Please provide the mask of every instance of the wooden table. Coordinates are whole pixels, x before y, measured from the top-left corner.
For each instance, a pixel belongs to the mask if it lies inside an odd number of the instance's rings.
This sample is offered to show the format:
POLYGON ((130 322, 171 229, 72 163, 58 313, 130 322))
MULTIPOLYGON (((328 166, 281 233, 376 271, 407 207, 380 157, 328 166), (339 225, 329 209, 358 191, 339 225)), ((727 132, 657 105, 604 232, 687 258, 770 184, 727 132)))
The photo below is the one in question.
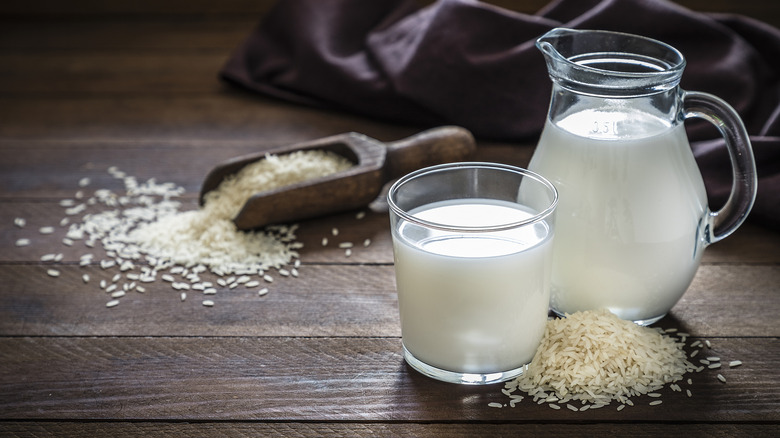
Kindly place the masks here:
MULTIPOLYGON (((185 187, 184 207, 195 208, 200 181, 214 163, 248 152, 354 130, 388 142, 417 132, 416 128, 297 106, 238 92, 219 84, 215 75, 229 53, 255 24, 269 2, 105 2, 43 0, 0 5, 0 225, 0 436, 368 436, 514 436, 537 434, 564 436, 624 435, 643 436, 777 436, 780 430, 780 234, 749 223, 728 239, 709 248, 691 288, 660 326, 677 328, 712 344, 711 353, 725 360, 742 360, 743 366, 720 370, 728 383, 718 382, 712 369, 693 375, 692 398, 665 388, 662 406, 648 406, 645 398, 620 413, 613 407, 583 412, 558 411, 525 400, 514 408, 489 408, 490 402, 507 403, 499 385, 480 387, 448 385, 422 377, 403 363, 387 213, 379 202, 360 220, 354 212, 300 223, 297 240, 303 243, 299 278, 277 278, 264 298, 240 288, 219 290, 213 307, 204 307, 195 292, 185 301, 166 282, 149 283, 146 293, 128 294, 115 308, 106 308, 107 295, 95 284, 115 274, 96 265, 78 266, 84 245, 63 246, 62 199, 73 197, 83 177, 91 178, 91 188, 123 189, 106 171, 112 165, 141 180, 170 181, 185 187), (333 243, 323 248, 321 241, 335 226, 341 231, 338 240, 373 243, 355 248, 350 258, 333 243), (63 253, 62 261, 40 261, 46 253, 63 253), (54 235, 40 235, 39 227, 54 226, 54 235), (19 238, 32 238, 30 246, 16 247, 19 238), (62 272, 57 279, 46 274, 53 266, 62 272), (14 225, 15 218, 26 218, 24 229, 14 225), (92 275, 89 285, 81 280, 84 272, 92 275)), ((742 11, 778 25, 778 7, 758 0, 738 2, 685 2, 702 10, 742 11)), ((533 146, 479 141, 479 159, 526 165, 533 146)), ((523 4, 530 11, 545 2, 523 4)))

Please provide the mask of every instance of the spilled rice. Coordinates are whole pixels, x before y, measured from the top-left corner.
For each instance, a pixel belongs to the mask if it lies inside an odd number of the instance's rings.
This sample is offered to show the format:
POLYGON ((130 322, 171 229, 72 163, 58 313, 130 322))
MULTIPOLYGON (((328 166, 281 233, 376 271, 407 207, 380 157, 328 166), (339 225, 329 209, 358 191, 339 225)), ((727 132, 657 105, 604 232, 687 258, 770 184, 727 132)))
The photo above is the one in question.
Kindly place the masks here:
MULTIPOLYGON (((269 155, 225 179, 217 189, 204 195, 204 205, 197 210, 182 211, 179 199, 185 189, 172 183, 158 183, 154 178, 142 183, 113 166, 107 170, 109 175, 124 183, 124 193, 106 189, 88 190, 93 181, 86 176, 78 181, 79 188, 73 197, 59 202, 66 215, 58 222, 67 232, 62 244, 69 247, 79 242, 87 250, 79 257, 79 267, 97 266, 102 270, 116 272, 110 281, 100 280, 100 288, 108 294, 107 308, 118 306, 121 297, 130 292, 146 293, 145 283, 164 282, 180 293, 181 302, 187 298, 186 291, 196 291, 212 297, 217 291, 216 285, 201 276, 212 273, 219 285, 228 289, 254 289, 257 296, 265 296, 275 276, 298 277, 300 266, 298 250, 304 245, 296 240, 297 225, 276 225, 249 232, 238 231, 232 221, 248 198, 257 192, 270 190, 345 170, 353 164, 338 155, 318 150, 309 150, 283 155, 269 155)), ((15 246, 25 247, 52 236, 56 231, 56 226, 39 227, 36 237, 19 237, 15 246)), ((42 261, 60 263, 63 255, 51 252, 41 256, 42 261)), ((27 220, 18 216, 13 223, 19 229, 25 230, 27 220)), ((46 273, 51 277, 60 277, 60 271, 50 266, 46 273)), ((202 299, 203 306, 213 307, 214 299, 202 299)), ((90 275, 85 274, 81 277, 85 284, 90 283, 90 275)))
MULTIPOLYGON (((510 399, 507 404, 492 402, 491 407, 514 406, 526 397, 538 404, 547 404, 554 409, 566 408, 578 412, 615 405, 618 412, 637 403, 654 406, 663 404, 660 391, 665 387, 692 397, 692 390, 681 385, 693 386, 693 379, 685 375, 722 367, 720 357, 712 356, 695 361, 694 357, 702 350, 712 348, 710 341, 695 341, 689 346, 694 349, 688 357, 684 348, 689 335, 673 329, 663 330, 658 328, 642 327, 631 322, 622 320, 607 310, 577 312, 566 317, 548 320, 542 341, 534 357, 522 375, 506 383, 501 392, 510 399)), ((742 365, 741 361, 735 360, 726 364, 730 369, 742 365)), ((727 380, 722 373, 714 378, 725 385, 727 380)))

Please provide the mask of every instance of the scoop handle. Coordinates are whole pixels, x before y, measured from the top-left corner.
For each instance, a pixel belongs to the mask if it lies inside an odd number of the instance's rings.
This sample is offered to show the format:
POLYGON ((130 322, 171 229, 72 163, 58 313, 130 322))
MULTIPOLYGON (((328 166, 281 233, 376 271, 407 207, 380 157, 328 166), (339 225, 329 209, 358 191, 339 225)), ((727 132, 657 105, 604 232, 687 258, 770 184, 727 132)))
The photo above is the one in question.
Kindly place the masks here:
POLYGON ((477 150, 474 138, 470 132, 464 128, 456 126, 443 126, 427 130, 407 138, 394 142, 388 143, 384 168, 385 182, 395 179, 418 169, 434 165, 466 160, 477 150))

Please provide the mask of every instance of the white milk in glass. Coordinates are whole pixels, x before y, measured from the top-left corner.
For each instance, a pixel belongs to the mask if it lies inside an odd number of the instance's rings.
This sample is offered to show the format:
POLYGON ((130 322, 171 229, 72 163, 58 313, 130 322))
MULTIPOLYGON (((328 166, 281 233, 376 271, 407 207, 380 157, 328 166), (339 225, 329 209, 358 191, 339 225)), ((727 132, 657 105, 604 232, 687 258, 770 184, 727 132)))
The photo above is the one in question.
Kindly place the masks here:
POLYGON ((677 302, 692 281, 703 251, 702 228, 708 213, 705 189, 682 124, 672 127, 662 120, 649 117, 647 113, 604 112, 594 109, 575 113, 564 118, 555 126, 548 120, 529 168, 550 180, 559 192, 551 289, 551 307, 559 313, 591 309, 607 308, 622 318, 637 321, 661 316, 677 302))
MULTIPOLYGON (((396 277, 400 309, 403 344, 409 352, 424 363, 445 370, 464 373, 492 373, 516 369, 530 362, 542 337, 547 318, 549 302, 549 277, 552 231, 545 221, 506 231, 487 233, 463 233, 455 235, 424 228, 399 218, 399 224, 393 232, 396 277)), ((410 211, 413 216, 427 221, 455 226, 486 226, 504 224, 528 219, 536 214, 513 203, 483 199, 437 201, 410 211)))

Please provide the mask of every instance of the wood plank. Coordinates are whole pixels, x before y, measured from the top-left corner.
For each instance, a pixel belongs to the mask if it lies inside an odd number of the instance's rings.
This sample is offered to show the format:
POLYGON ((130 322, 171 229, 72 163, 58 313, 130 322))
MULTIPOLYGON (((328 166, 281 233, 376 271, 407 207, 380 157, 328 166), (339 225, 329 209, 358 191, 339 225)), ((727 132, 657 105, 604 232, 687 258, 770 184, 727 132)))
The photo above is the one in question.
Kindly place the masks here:
MULTIPOLYGON (((203 175, 218 160, 255 150, 358 129, 382 140, 395 140, 423 129, 297 106, 245 94, 222 86, 214 77, 223 60, 273 2, 269 0, 183 1, 178 0, 125 2, 32 0, 0 3, 0 211, 0 395, 0 436, 314 436, 514 436, 531 433, 558 436, 633 435, 775 436, 780 422, 780 326, 775 322, 780 309, 780 234, 751 225, 709 249, 691 289, 660 326, 677 328, 712 342, 711 354, 744 361, 744 366, 693 374, 692 398, 665 389, 661 406, 647 406, 648 399, 636 398, 637 406, 618 412, 613 407, 585 412, 555 411, 526 400, 515 408, 491 409, 488 402, 507 402, 498 385, 482 388, 447 385, 422 377, 402 363, 387 210, 379 201, 364 220, 355 220, 354 212, 302 223, 298 235, 304 245, 300 279, 275 278, 271 293, 261 298, 253 290, 220 288, 213 308, 203 307, 193 291, 184 303, 168 284, 152 283, 145 294, 128 295, 117 308, 105 309, 106 295, 95 286, 99 279, 108 279, 116 272, 75 265, 84 248, 62 246, 63 229, 44 239, 35 231, 42 225, 55 225, 63 215, 57 200, 74 195, 79 178, 90 175, 94 187, 122 187, 104 171, 113 164, 143 179, 171 180, 186 187, 185 204, 192 208, 203 175), (349 259, 332 244, 323 248, 320 242, 336 226, 344 240, 373 239, 370 247, 356 249, 349 259), (62 251, 61 278, 48 278, 41 254, 62 251), (13 243, 30 232, 35 239, 32 246, 17 249, 13 243), (28 218, 28 227, 20 230, 11 224, 15 216, 28 218), (88 286, 80 278, 85 271, 93 276, 88 286), (714 378, 718 371, 728 378, 725 385, 714 378)), ((779 21, 780 4, 751 0, 681 0, 703 10, 754 11, 756 18, 779 21)), ((480 159, 526 165, 532 149, 524 144, 480 143, 480 159)), ((496 2, 507 7, 535 10, 549 1, 496 2)))
MULTIPOLYGON (((301 252, 304 263, 339 263, 350 264, 373 263, 392 263, 392 248, 390 240, 389 219, 386 211, 363 210, 365 216, 358 218, 357 212, 348 212, 300 222, 296 233, 297 241, 305 245, 301 252), (341 242, 353 242, 352 254, 347 258, 344 248, 338 248, 341 242), (334 228, 340 232, 338 236, 331 235, 334 228), (323 237, 328 239, 327 245, 323 246, 323 237), (369 245, 364 247, 366 238, 370 240, 369 245)), ((64 213, 65 208, 54 202, 10 202, 0 204, 0 247, 9 249, 0 253, 0 262, 27 263, 38 264, 42 255, 53 253, 63 253, 62 263, 77 264, 82 255, 92 252, 96 261, 107 256, 101 245, 97 245, 93 248, 87 247, 83 239, 74 241, 73 245, 67 245, 62 242, 71 224, 59 225, 60 219, 67 219, 75 224, 81 216, 69 216, 64 213), (15 247, 16 240, 23 238, 30 239, 30 246, 15 247), (27 224, 22 228, 13 225, 15 218, 24 218, 27 224), (53 234, 40 234, 40 227, 54 227, 53 234)), ((196 202, 194 198, 184 199, 181 211, 194 209, 196 202)), ((113 209, 106 207, 102 209, 89 207, 84 214, 90 214, 113 209)))
POLYGON ((582 412, 552 409, 526 399, 512 408, 491 408, 488 402, 506 403, 509 399, 500 392, 501 385, 479 387, 447 384, 431 380, 409 369, 402 360, 399 339, 375 338, 227 338, 216 337, 150 338, 135 337, 111 338, 16 337, 0 339, 0 418, 7 420, 60 420, 80 418, 99 420, 158 420, 367 421, 428 422, 432 421, 481 422, 511 421, 556 422, 611 422, 646 421, 651 415, 656 423, 697 422, 780 422, 780 381, 776 365, 780 359, 780 338, 712 339, 723 361, 739 358, 744 364, 734 369, 708 370, 692 375, 692 385, 682 385, 692 390, 693 398, 667 388, 661 391, 663 404, 648 407, 649 397, 636 398, 634 406, 618 412, 614 406, 582 412), (718 372, 727 377, 726 385, 714 378, 718 372))
POLYGON ((703 257, 703 263, 771 263, 776 264, 780 263, 780 230, 752 224, 748 216, 748 221, 739 228, 735 233, 721 241, 707 247, 703 257))
MULTIPOLYGON (((206 297, 216 302, 212 308, 202 306, 203 295, 195 290, 188 291, 186 301, 181 301, 179 292, 163 281, 144 284, 146 293, 131 292, 121 298, 118 307, 105 308, 110 298, 98 285, 100 279, 110 283, 117 270, 104 271, 96 267, 80 268, 72 265, 58 266, 61 276, 53 279, 45 273, 52 265, 0 265, 0 282, 5 285, 0 295, 0 333, 9 336, 166 336, 364 336, 397 337, 400 333, 394 271, 392 265, 302 265, 299 278, 276 277, 266 296, 258 297, 256 289, 218 287, 217 294, 206 297), (80 278, 85 272, 91 276, 90 283, 86 286, 80 278)), ((672 328, 701 337, 730 336, 780 336, 780 327, 776 322, 780 304, 776 298, 777 286, 780 282, 780 268, 765 266, 702 266, 690 288, 668 316, 656 326, 672 328)), ((214 277, 203 274, 202 279, 216 282, 214 277)), ((119 288, 129 280, 118 281, 119 288)))
MULTIPOLYGON (((297 240, 305 245, 302 251, 304 263, 392 263, 392 249, 389 232, 389 221, 386 207, 380 200, 362 211, 366 213, 364 219, 357 219, 357 212, 347 212, 298 222, 297 240), (337 247, 340 242, 352 242, 355 246, 350 257, 346 257, 343 249, 337 247), (339 237, 333 237, 331 233, 333 228, 339 229, 339 237), (323 237, 328 239, 327 246, 322 245, 323 237), (369 246, 362 246, 366 239, 370 239, 369 246)), ((60 226, 60 221, 67 218, 71 222, 80 221, 80 216, 69 217, 59 204, 59 200, 44 201, 0 200, 0 247, 7 249, 0 252, 0 262, 26 262, 37 263, 42 255, 50 253, 63 253, 63 262, 76 263, 85 252, 94 252, 96 257, 105 256, 99 245, 97 249, 86 248, 83 242, 76 242, 72 247, 61 243, 70 225, 60 226), (23 247, 15 247, 15 242, 22 238, 31 239, 31 245, 23 247), (14 218, 24 218, 28 223, 23 229, 13 225, 14 218), (41 235, 38 230, 46 226, 54 227, 54 234, 41 235)), ((703 259, 703 265, 737 264, 764 265, 777 268, 780 261, 780 233, 775 232, 747 223, 730 237, 706 249, 703 259)), ((181 211, 196 209, 196 201, 192 195, 182 199, 181 211)), ((104 211, 109 209, 89 208, 86 213, 104 211)), ((72 192, 61 199, 73 199, 74 187, 72 192)))
POLYGON ((658 324, 668 324, 679 327, 681 331, 706 336, 779 336, 780 326, 777 322, 777 315, 780 315, 780 302, 777 298, 778 288, 780 284, 780 266, 726 265, 715 264, 701 266, 689 288, 667 317, 658 324))
MULTIPOLYGON (((367 135, 388 128, 388 123, 336 111, 324 112, 315 108, 299 106, 229 89, 224 88, 213 93, 190 95, 145 95, 140 91, 134 95, 79 97, 0 97, 0 138, 20 140, 153 140, 179 142, 196 141, 212 141, 217 146, 226 141, 247 141, 260 139, 289 138, 293 135, 303 138, 315 138, 359 129, 367 135)), ((406 131, 412 133, 426 128, 406 126, 406 131)), ((400 129, 404 127, 396 125, 394 129, 400 129)))
POLYGON ((175 53, 219 50, 226 55, 245 39, 261 19, 259 15, 249 14, 229 17, 196 15, 152 16, 137 17, 124 15, 89 17, 21 17, 5 18, 0 15, 0 53, 17 54, 69 54, 74 57, 81 57, 89 51, 100 51, 117 50, 123 53, 175 53))
POLYGON ((0 85, 0 95, 26 97, 45 94, 84 96, 95 94, 106 95, 128 93, 158 94, 217 93, 221 86, 217 78, 218 73, 227 59, 230 51, 225 49, 209 50, 199 50, 197 54, 180 51, 165 53, 129 53, 112 49, 104 52, 81 51, 76 55, 68 51, 53 53, 24 53, 0 54, 0 77, 4 78, 0 85))
MULTIPOLYGON (((269 123, 267 135, 260 136, 255 140, 218 140, 124 141, 108 140, 36 141, 0 140, 0 152, 5 158, 0 163, 0 199, 15 200, 9 208, 0 210, 0 224, 11 224, 14 217, 41 217, 33 226, 54 225, 62 216, 62 209, 55 206, 60 199, 71 198, 81 189, 77 184, 81 178, 88 177, 92 182, 88 189, 107 188, 118 192, 123 190, 122 183, 108 174, 105 169, 115 165, 141 181, 154 178, 161 182, 172 182, 186 189, 184 197, 190 208, 194 208, 193 200, 199 191, 202 180, 213 165, 227 159, 260 150, 345 132, 348 128, 346 122, 333 125, 326 123, 312 129, 319 129, 318 133, 303 130, 291 133, 283 129, 274 129, 269 123), (26 203, 32 199, 53 200, 52 204, 26 203), (181 160, 181 154, 187 150, 187 160, 181 160)), ((777 232, 748 223, 730 237, 708 248, 704 257, 704 263, 780 263, 780 236, 777 232)), ((480 142, 476 159, 525 166, 533 150, 531 146, 520 144, 480 142)), ((387 141, 399 139, 414 133, 414 129, 383 124, 361 125, 361 130, 368 135, 387 141)), ((385 214, 387 208, 381 197, 374 207, 377 214, 385 214)), ((272 120, 284 119, 284 108, 276 113, 271 105, 272 120)), ((346 220, 351 215, 341 215, 336 221, 346 220)), ((328 221, 325 226, 340 226, 328 221)), ((85 189, 87 195, 92 192, 85 189)))
POLYGON ((62 2, 55 0, 33 0, 29 2, 6 2, 0 3, 0 15, 17 16, 82 16, 111 15, 131 16, 144 15, 170 15, 174 16, 191 15, 240 15, 251 14, 262 15, 274 4, 276 0, 225 0, 218 2, 214 2, 206 0, 167 0, 163 1, 147 0, 138 0, 130 2, 108 2, 97 0, 77 0, 66 2, 62 2))
POLYGON ((596 436, 626 436, 655 438, 661 436, 704 436, 714 438, 750 437, 755 438, 775 438, 778 426, 774 424, 662 424, 642 422, 635 423, 581 424, 554 423, 550 424, 524 423, 514 424, 456 423, 365 423, 271 422, 267 423, 247 422, 66 422, 57 421, 37 422, 10 422, 0 422, 0 434, 9 437, 49 437, 68 438, 106 436, 118 438, 146 436, 187 437, 253 437, 257 436, 286 438, 296 436, 309 436, 343 438, 363 438, 367 436, 380 438, 403 437, 432 438, 436 437, 457 438, 485 437, 510 438, 526 435, 569 438, 590 438, 596 436))
MULTIPOLYGON (((97 189, 125 190, 122 180, 112 177, 107 170, 113 165, 141 182, 154 177, 158 182, 171 182, 184 188, 188 198, 197 198, 203 180, 209 171, 220 162, 246 154, 294 144, 308 140, 349 132, 348 122, 312 124, 292 133, 281 127, 274 128, 269 125, 277 116, 281 120, 285 115, 277 113, 266 120, 269 130, 254 138, 240 140, 220 139, 216 140, 180 139, 168 141, 121 141, 109 140, 87 141, 42 141, 0 140, 0 153, 4 158, 0 163, 0 198, 34 199, 71 198, 80 190, 87 196, 97 189), (92 183, 86 188, 79 187, 78 182, 86 176, 92 183)), ((403 138, 418 131, 387 125, 361 125, 361 132, 372 137, 395 140, 403 138)), ((504 148, 508 157, 526 155, 521 148, 504 148)))
MULTIPOLYGON (((217 285, 217 294, 206 296, 195 290, 187 291, 186 301, 181 302, 181 291, 174 290, 168 282, 143 283, 146 293, 129 292, 115 308, 105 308, 111 297, 98 286, 101 279, 110 284, 115 271, 108 272, 93 268, 60 267, 61 277, 55 279, 46 275, 46 267, 0 266, 0 279, 4 284, 0 306, 0 333, 6 336, 40 335, 75 336, 269 336, 401 336, 393 269, 385 266, 335 265, 303 265, 298 279, 275 276, 273 284, 262 284, 271 291, 263 297, 258 296, 259 287, 230 289, 217 285), (80 278, 84 272, 91 276, 90 284, 85 285, 80 278), (214 307, 203 307, 202 299, 215 301, 214 307)), ((216 283, 215 276, 203 275, 203 279, 216 283)))

